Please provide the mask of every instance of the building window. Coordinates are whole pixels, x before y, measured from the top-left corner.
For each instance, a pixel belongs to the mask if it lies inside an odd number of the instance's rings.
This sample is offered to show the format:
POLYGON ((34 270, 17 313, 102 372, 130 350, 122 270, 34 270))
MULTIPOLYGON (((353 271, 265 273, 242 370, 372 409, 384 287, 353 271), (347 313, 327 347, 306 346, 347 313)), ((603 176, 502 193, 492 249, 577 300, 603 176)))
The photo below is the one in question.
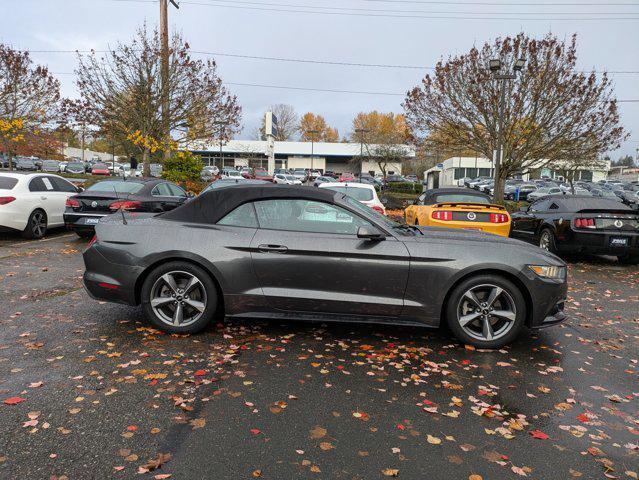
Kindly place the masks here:
POLYGON ((580 180, 585 181, 592 181, 593 179, 593 172, 591 171, 584 170, 580 171, 580 180))
POLYGON ((455 168, 454 171, 454 179, 457 180, 464 178, 465 169, 463 168, 455 168))
POLYGON ((467 168, 466 171, 466 176, 473 179, 478 177, 478 169, 476 168, 467 168))
POLYGON ((492 175, 492 169, 490 168, 480 168, 479 171, 479 176, 491 177, 492 175))

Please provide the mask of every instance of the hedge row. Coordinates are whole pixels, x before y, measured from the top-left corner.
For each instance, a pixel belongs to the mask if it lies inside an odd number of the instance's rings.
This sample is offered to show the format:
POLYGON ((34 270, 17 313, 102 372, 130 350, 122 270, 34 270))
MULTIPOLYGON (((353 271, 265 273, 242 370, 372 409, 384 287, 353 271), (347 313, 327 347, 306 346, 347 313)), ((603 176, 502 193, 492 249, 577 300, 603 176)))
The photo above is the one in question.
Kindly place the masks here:
POLYGON ((406 193, 415 194, 421 194, 423 190, 423 186, 421 183, 405 182, 389 182, 386 186, 384 190, 390 192, 406 193))

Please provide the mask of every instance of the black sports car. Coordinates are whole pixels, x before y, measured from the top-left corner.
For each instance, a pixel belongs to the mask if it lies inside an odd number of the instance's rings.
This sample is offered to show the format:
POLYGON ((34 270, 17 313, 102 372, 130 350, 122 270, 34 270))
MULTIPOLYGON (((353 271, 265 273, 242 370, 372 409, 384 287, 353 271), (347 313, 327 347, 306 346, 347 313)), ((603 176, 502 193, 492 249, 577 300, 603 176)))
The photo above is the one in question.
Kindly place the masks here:
POLYGON ((183 189, 174 183, 159 179, 132 179, 130 180, 106 180, 92 185, 83 192, 67 199, 64 217, 64 221, 67 228, 75 232, 81 237, 89 237, 93 235, 95 226, 101 218, 120 210, 140 212, 165 212, 171 210, 184 203, 189 197, 183 189))
POLYGON ((516 240, 475 232, 398 224, 347 195, 327 189, 269 184, 265 185, 241 185, 210 191, 165 214, 124 213, 102 218, 96 227, 96 239, 84 253, 84 285, 93 298, 142 306, 149 319, 157 327, 170 332, 193 333, 206 328, 216 314, 237 317, 376 322, 437 327, 443 320, 464 343, 493 348, 512 342, 523 326, 542 328, 564 320, 563 306, 567 291, 566 266, 557 256, 516 240))
POLYGON ((555 195, 541 198, 519 212, 512 213, 511 237, 517 238, 536 244, 549 251, 571 253, 582 252, 617 256, 622 263, 639 264, 639 212, 614 200, 589 196, 555 195))

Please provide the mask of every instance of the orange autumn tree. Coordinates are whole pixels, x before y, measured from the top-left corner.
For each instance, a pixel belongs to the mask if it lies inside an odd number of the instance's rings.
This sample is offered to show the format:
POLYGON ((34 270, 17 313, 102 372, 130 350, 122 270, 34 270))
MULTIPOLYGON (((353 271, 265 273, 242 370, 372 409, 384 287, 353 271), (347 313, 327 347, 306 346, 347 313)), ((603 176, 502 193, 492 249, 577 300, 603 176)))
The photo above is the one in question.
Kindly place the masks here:
POLYGON ((386 177, 388 167, 392 165, 400 165, 409 155, 409 149, 406 145, 410 138, 410 132, 404 116, 400 114, 374 111, 370 112, 361 112, 353 119, 351 132, 349 136, 351 141, 362 144, 362 155, 356 161, 361 162, 364 157, 376 162, 383 176, 386 177))
POLYGON ((302 141, 331 142, 339 142, 339 134, 338 130, 329 126, 324 118, 320 115, 316 115, 310 112, 303 114, 300 123, 300 133, 302 141), (315 131, 318 133, 309 133, 315 131))

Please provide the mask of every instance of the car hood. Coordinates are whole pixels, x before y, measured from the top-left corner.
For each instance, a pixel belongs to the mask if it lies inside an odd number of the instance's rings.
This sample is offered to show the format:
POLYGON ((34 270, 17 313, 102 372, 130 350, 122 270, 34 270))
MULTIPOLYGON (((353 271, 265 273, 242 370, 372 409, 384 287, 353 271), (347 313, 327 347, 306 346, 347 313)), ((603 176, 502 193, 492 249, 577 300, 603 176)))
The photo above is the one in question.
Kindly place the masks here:
POLYGON ((480 245, 490 249, 501 248, 510 248, 537 256, 554 265, 566 265, 559 257, 536 246, 519 240, 483 232, 460 229, 451 229, 439 227, 418 227, 425 234, 421 236, 401 238, 407 242, 426 243, 431 243, 434 241, 444 243, 457 243, 474 244, 468 248, 473 248, 480 245))

